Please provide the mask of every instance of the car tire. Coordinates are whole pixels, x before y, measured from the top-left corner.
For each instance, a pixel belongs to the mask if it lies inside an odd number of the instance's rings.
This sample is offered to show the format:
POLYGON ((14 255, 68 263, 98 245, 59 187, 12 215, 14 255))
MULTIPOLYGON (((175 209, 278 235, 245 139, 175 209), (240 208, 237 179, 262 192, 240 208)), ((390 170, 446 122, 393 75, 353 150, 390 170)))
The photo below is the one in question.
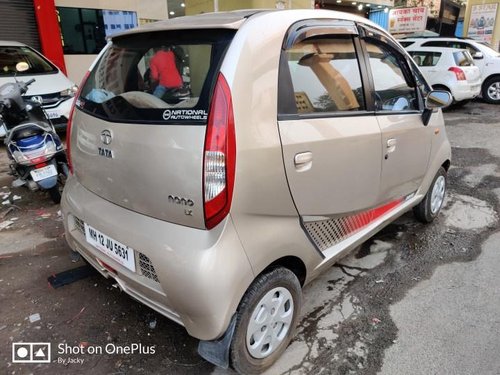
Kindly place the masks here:
POLYGON ((444 201, 446 191, 447 179, 447 175, 446 170, 442 167, 440 167, 431 184, 423 200, 416 206, 412 209, 417 220, 424 223, 430 223, 436 218, 439 213, 444 201))
POLYGON ((288 269, 280 267, 259 275, 251 285, 245 294, 238 308, 234 335, 230 347, 230 358, 233 369, 241 374, 259 374, 268 368, 282 355, 292 338, 299 318, 302 299, 301 285, 295 274, 288 269))
POLYGON ((484 81, 482 88, 482 96, 485 101, 492 104, 500 104, 500 76, 494 76, 496 77, 491 77, 484 81))

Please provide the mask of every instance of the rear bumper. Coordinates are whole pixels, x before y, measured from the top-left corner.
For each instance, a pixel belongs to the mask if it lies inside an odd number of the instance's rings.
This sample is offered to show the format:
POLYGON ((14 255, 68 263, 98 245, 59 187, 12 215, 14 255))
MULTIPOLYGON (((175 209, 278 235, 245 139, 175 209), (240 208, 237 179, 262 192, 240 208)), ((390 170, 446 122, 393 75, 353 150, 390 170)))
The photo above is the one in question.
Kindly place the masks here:
POLYGON ((67 181, 61 203, 67 240, 70 247, 78 252, 106 277, 113 277, 124 291, 139 301, 185 327, 190 335, 203 340, 212 340, 224 334, 243 294, 254 277, 252 270, 232 223, 229 217, 211 231, 195 229, 158 220, 123 208, 101 198, 86 189, 76 181, 76 177, 70 177, 67 181), (135 250, 136 264, 136 272, 132 272, 86 242, 80 221, 75 218, 87 223, 100 231, 135 250), (155 276, 148 275, 149 266, 141 267, 141 258, 154 267, 155 276), (114 269, 116 273, 105 268, 102 262, 114 269))
POLYGON ((456 84, 453 90, 452 94, 455 101, 460 101, 465 100, 472 99, 478 96, 480 92, 481 88, 481 81, 479 80, 476 82, 471 83, 465 82, 460 82, 456 84))

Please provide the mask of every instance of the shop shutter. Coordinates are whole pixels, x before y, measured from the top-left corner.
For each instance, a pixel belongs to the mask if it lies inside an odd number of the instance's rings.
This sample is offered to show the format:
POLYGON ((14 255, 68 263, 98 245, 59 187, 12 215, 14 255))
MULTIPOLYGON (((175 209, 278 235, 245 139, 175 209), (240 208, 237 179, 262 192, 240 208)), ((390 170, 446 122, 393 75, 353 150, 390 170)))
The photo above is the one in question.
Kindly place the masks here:
POLYGON ((40 51, 40 43, 35 15, 33 0, 0 0, 0 40, 17 41, 28 45, 39 51, 40 51))

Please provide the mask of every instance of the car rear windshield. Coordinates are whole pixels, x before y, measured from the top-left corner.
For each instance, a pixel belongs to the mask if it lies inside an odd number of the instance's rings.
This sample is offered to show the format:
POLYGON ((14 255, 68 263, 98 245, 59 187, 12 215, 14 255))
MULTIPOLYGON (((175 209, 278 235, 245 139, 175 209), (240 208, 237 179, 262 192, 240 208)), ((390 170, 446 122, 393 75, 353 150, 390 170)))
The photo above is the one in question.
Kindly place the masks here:
POLYGON ((162 31, 127 35, 114 39, 112 44, 105 51, 91 72, 76 103, 78 107, 90 114, 108 121, 119 122, 153 124, 177 123, 206 124, 211 93, 224 54, 235 32, 234 30, 180 30, 178 31, 162 31))
POLYGON ((57 73, 57 68, 29 47, 25 46, 0 46, 0 76, 28 75, 53 73, 57 73), (28 70, 21 72, 16 72, 16 65, 20 62, 26 62, 29 66, 28 70))
POLYGON ((458 52, 454 52, 453 54, 455 62, 457 66, 473 66, 474 64, 473 60, 469 52, 465 51, 462 51, 458 52))

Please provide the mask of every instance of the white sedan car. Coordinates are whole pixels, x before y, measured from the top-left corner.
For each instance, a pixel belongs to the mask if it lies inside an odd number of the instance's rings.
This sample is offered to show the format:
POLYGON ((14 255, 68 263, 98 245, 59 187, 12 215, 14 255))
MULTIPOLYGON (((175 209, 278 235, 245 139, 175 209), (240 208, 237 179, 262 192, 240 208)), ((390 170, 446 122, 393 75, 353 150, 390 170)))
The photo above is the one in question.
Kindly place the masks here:
MULTIPOLYGON (((0 40, 0 86, 8 82, 13 82, 15 77, 21 81, 27 81, 31 79, 35 79, 34 83, 30 85, 25 97, 41 103, 47 115, 51 120, 56 130, 65 130, 74 96, 77 90, 77 86, 71 81, 52 63, 42 55, 27 45, 17 42, 0 40), (20 62, 26 62, 30 68, 26 71, 22 72, 16 72, 16 64, 20 62)), ((0 117, 0 125, 2 124, 0 117)))
POLYGON ((432 47, 415 47, 409 46, 407 50, 421 70, 429 83, 435 89, 442 89, 450 92, 456 105, 464 104, 479 95, 481 88, 481 76, 480 69, 474 63, 471 54, 466 50, 452 48, 432 47))

